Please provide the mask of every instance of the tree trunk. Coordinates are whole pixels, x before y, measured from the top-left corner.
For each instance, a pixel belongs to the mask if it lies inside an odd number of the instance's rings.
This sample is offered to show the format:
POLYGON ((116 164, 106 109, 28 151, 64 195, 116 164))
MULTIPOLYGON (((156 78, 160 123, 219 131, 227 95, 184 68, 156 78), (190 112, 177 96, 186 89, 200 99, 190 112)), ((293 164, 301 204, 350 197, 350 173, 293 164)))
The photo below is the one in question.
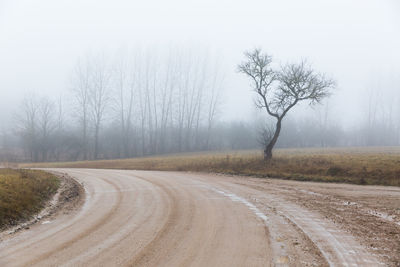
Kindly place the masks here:
POLYGON ((271 140, 266 146, 264 150, 264 160, 267 162, 271 160, 272 158, 272 151, 277 141, 281 130, 281 126, 282 118, 279 118, 276 124, 275 131, 273 138, 271 140))
POLYGON ((271 149, 268 145, 264 150, 264 161, 268 161, 272 159, 272 147, 271 149))

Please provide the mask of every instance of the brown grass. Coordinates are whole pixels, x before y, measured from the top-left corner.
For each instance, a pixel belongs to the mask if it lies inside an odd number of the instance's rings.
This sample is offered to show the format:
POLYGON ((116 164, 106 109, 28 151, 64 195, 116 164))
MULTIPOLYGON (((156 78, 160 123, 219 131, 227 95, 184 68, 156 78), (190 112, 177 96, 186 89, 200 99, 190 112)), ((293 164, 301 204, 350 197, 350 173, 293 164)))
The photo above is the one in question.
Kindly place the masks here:
POLYGON ((8 226, 17 224, 19 221, 29 219, 34 214, 40 211, 43 207, 45 203, 56 191, 59 185, 59 181, 57 177, 43 171, 33 170, 0 169, 0 230, 8 226))
POLYGON ((279 149, 275 151, 274 158, 268 165, 263 160, 259 151, 247 151, 172 155, 168 156, 113 160, 88 161, 57 163, 31 164, 24 164, 23 167, 62 167, 85 168, 127 169, 150 170, 184 171, 211 172, 242 175, 250 176, 278 178, 296 180, 329 182, 385 185, 400 186, 400 147, 377 147, 373 148, 345 148, 323 149, 279 149))

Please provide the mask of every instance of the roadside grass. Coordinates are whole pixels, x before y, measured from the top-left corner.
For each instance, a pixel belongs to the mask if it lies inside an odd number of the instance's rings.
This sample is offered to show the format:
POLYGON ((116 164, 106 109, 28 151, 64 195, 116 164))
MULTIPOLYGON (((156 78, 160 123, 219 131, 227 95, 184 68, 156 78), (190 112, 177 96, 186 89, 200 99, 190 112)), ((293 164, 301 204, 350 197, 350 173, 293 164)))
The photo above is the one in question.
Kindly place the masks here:
POLYGON ((128 159, 52 163, 24 164, 21 167, 57 167, 80 168, 126 169, 149 170, 182 171, 210 172, 248 176, 277 178, 294 180, 345 183, 372 185, 383 185, 400 186, 400 147, 374 147, 372 148, 340 148, 318 149, 277 149, 271 162, 267 164, 263 161, 261 153, 257 151, 246 151, 188 154, 148 157, 128 159))
POLYGON ((58 178, 53 175, 43 171, 35 170, 0 169, 0 229, 3 229, 10 225, 14 225, 23 220, 27 220, 34 214, 40 211, 44 207, 45 203, 57 190, 60 183, 58 178))

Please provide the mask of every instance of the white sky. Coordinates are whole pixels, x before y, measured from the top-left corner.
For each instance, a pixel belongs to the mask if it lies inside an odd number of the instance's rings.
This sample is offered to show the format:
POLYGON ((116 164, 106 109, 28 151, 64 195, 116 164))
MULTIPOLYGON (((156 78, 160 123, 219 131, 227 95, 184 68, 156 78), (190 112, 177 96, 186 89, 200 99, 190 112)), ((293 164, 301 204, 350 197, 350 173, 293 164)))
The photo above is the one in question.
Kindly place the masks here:
POLYGON ((359 117, 362 110, 362 95, 371 82, 383 84, 393 92, 400 91, 400 2, 396 0, 274 0, 172 0, 121 1, 90 0, 0 0, 0 124, 8 120, 24 94, 29 90, 57 96, 68 88, 68 75, 77 58, 92 50, 112 53, 122 47, 148 46, 179 46, 216 51, 221 54, 226 73, 224 119, 246 119, 251 115, 252 97, 246 78, 236 72, 236 66, 242 59, 243 51, 256 47, 261 47, 280 61, 307 59, 319 70, 328 73, 338 81, 338 90, 332 100, 333 111, 348 124, 359 117))

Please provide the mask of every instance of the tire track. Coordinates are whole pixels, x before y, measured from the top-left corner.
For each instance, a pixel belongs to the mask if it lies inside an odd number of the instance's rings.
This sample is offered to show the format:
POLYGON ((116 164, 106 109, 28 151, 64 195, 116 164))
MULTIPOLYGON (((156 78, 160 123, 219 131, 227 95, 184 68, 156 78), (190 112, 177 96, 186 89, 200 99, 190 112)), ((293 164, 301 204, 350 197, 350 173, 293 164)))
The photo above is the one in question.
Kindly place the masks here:
MULTIPOLYGON (((111 218, 113 217, 116 212, 122 201, 122 196, 119 191, 119 187, 113 182, 106 179, 101 179, 108 184, 117 192, 118 192, 116 201, 113 205, 110 211, 103 215, 96 223, 86 230, 78 235, 59 246, 55 246, 52 250, 48 251, 35 259, 29 262, 28 265, 34 265, 46 259, 50 258, 53 254, 58 253, 68 247, 71 247, 75 243, 87 236, 88 236, 98 230, 98 228, 111 218)), ((69 229, 68 228, 72 228, 74 226, 70 226, 66 229, 62 229, 65 231, 69 229)))
POLYGON ((151 183, 152 184, 158 187, 167 194, 168 198, 168 203, 167 208, 168 210, 166 218, 162 225, 162 227, 157 233, 150 241, 150 242, 146 244, 134 258, 129 261, 129 265, 134 266, 144 266, 149 260, 149 258, 153 259, 158 256, 154 255, 157 251, 157 246, 160 246, 160 241, 168 235, 174 227, 174 223, 178 216, 178 200, 174 194, 165 186, 159 183, 154 181, 150 181, 142 176, 135 175, 135 177, 151 183))
POLYGON ((219 182, 217 186, 233 189, 244 194, 244 192, 252 194, 252 198, 256 199, 259 205, 266 207, 269 212, 273 211, 291 222, 309 238, 316 246, 326 260, 329 266, 386 266, 377 257, 369 252, 366 248, 361 245, 349 234, 340 229, 328 220, 323 218, 319 215, 308 210, 293 203, 288 202, 281 197, 296 189, 278 185, 272 187, 268 183, 268 192, 275 192, 273 193, 267 193, 265 187, 248 183, 244 181, 239 183, 219 182), (247 187, 249 190, 242 189, 247 187))
POLYGON ((282 183, 264 185, 245 179, 199 174, 164 172, 109 170, 72 170, 61 170, 67 172, 84 182, 88 193, 86 207, 74 217, 67 216, 56 219, 50 225, 42 225, 12 237, 0 254, 1 261, 4 265, 77 266, 217 266, 377 266, 382 265, 378 258, 359 244, 352 235, 346 232, 319 213, 306 208, 295 202, 295 198, 286 197, 294 192, 312 197, 320 197, 305 189, 295 190, 282 183))

